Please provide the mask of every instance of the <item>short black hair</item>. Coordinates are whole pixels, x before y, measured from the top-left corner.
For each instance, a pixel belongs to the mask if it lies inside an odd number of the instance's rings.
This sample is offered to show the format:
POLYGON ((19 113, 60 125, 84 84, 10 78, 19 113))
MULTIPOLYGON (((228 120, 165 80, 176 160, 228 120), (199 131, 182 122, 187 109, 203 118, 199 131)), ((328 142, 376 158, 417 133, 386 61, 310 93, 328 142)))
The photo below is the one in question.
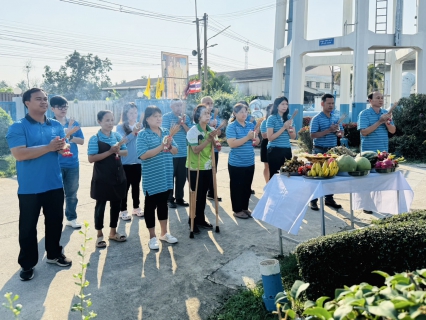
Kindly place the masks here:
POLYGON ((321 101, 323 102, 327 102, 325 101, 329 98, 333 98, 334 100, 334 96, 328 93, 324 94, 321 98, 321 101))
POLYGON ((157 113, 160 113, 158 114, 162 115, 162 112, 160 108, 154 105, 149 105, 145 110, 143 121, 143 126, 146 128, 150 128, 149 123, 148 125, 147 118, 148 118, 157 113))
POLYGON ((249 103, 248 105, 247 101, 243 100, 241 100, 236 103, 238 104, 242 104, 248 107, 249 107, 249 103))
MULTIPOLYGON (((278 114, 278 106, 284 101, 286 101, 288 105, 288 99, 284 96, 282 96, 277 98, 274 101, 271 113, 273 115, 278 114)), ((289 105, 287 109, 284 113, 282 117, 283 121, 287 121, 288 119, 289 109, 289 105)))
POLYGON ((65 97, 58 95, 54 96, 50 99, 50 105, 51 107, 67 105, 68 103, 67 99, 65 97))
POLYGON ((102 121, 105 115, 109 113, 112 114, 113 114, 113 112, 109 110, 102 110, 98 112, 97 115, 97 119, 100 123, 102 121))
POLYGON ((33 93, 40 92, 44 92, 46 95, 46 93, 43 89, 37 88, 32 88, 24 92, 22 99, 23 103, 24 104, 26 108, 28 108, 25 103, 26 102, 31 100, 31 96, 33 93))

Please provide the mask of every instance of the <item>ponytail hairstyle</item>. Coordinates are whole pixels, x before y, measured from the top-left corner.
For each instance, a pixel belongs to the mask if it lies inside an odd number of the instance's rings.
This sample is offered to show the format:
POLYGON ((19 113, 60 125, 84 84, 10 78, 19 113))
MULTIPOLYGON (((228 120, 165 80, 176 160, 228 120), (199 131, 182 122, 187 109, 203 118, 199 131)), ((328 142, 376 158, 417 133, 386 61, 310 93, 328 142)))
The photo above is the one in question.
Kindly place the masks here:
MULTIPOLYGON (((288 104, 288 99, 284 96, 280 96, 282 97, 279 97, 274 100, 273 107, 271 113, 273 115, 279 114, 278 113, 278 106, 284 101, 286 101, 288 104)), ((282 117, 283 121, 287 121, 288 120, 289 108, 288 106, 286 113, 285 111, 282 117)))
POLYGON ((156 106, 152 105, 151 105, 147 107, 144 114, 143 122, 143 126, 146 128, 150 128, 148 123, 146 119, 155 114, 158 113, 161 115, 162 113, 161 109, 156 106))
POLYGON ((123 108, 120 124, 121 123, 123 127, 123 129, 126 135, 130 134, 132 131, 129 125, 128 116, 127 114, 130 109, 133 108, 137 108, 136 104, 132 102, 128 103, 126 103, 123 108))
POLYGON ((245 103, 239 102, 233 107, 233 116, 231 120, 230 118, 230 123, 234 122, 236 119, 236 115, 240 110, 244 108, 248 111, 248 107, 246 101, 245 103))
POLYGON ((193 114, 193 119, 194 123, 198 124, 199 123, 199 119, 203 110, 203 109, 207 109, 206 105, 202 104, 200 104, 194 109, 193 114))
POLYGON ((113 114, 112 111, 108 110, 102 110, 97 113, 97 118, 98 122, 101 122, 106 114, 110 113, 113 114))

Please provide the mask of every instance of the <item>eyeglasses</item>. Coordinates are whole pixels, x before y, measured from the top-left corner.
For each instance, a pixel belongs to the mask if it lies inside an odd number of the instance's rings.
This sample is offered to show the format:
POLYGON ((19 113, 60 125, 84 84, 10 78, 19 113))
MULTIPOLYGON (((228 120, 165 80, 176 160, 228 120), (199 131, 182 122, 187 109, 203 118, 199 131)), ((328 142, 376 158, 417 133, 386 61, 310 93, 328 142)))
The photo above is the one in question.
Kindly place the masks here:
POLYGON ((65 106, 56 106, 55 108, 59 109, 60 110, 67 110, 68 109, 68 105, 63 105, 65 106))

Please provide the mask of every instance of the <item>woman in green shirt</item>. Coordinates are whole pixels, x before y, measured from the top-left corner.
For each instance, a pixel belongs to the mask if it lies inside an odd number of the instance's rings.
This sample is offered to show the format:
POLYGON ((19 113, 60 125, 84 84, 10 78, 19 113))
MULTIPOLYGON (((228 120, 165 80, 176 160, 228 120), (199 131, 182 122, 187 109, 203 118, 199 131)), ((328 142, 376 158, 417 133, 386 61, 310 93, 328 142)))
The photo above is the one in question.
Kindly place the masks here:
MULTIPOLYGON (((218 132, 207 125, 210 120, 210 112, 202 103, 195 108, 194 113, 193 120, 195 124, 187 133, 187 141, 189 146, 189 150, 186 165, 190 173, 188 178, 190 181, 191 190, 195 190, 197 175, 197 170, 199 170, 198 187, 196 198, 196 214, 194 222, 194 228, 193 232, 197 234, 200 232, 198 227, 209 229, 213 228, 211 224, 206 221, 204 212, 206 203, 206 196, 212 176, 212 159, 211 154, 212 142, 217 133, 218 132)), ((188 222, 190 225, 190 218, 188 222)))

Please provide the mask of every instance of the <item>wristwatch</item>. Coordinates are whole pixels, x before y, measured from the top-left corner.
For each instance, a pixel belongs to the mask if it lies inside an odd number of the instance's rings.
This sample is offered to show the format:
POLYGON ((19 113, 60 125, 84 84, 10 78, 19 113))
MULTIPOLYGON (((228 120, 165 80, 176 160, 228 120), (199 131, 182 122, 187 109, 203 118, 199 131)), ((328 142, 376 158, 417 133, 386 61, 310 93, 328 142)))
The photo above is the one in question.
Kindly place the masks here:
POLYGON ((70 135, 69 140, 70 141, 75 137, 72 135, 70 135))

